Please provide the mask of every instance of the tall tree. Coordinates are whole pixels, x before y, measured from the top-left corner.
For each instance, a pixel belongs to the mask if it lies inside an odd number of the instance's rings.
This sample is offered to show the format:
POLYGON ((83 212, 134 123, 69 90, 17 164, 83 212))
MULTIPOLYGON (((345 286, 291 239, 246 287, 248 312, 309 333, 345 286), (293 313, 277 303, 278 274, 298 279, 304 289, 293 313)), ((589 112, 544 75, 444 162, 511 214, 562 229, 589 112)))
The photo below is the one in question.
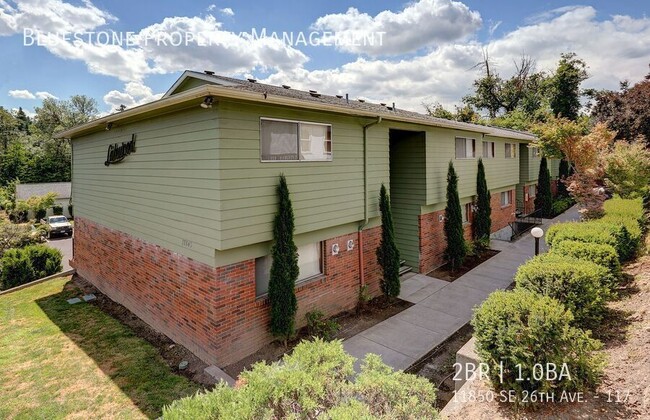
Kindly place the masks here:
POLYGON ((467 252, 467 248, 465 243, 464 236, 462 213, 460 201, 458 193, 458 177, 455 171, 452 160, 449 163, 447 178, 447 192, 446 196, 447 200, 445 211, 444 230, 447 243, 445 254, 447 260, 452 270, 455 270, 463 265, 467 252))
POLYGON ((484 165, 480 157, 478 162, 477 183, 476 187, 477 191, 476 211, 472 220, 473 226, 473 235, 475 240, 484 245, 488 245, 491 232, 491 196, 486 179, 484 165))
POLYGON ((541 159, 538 177, 538 183, 537 192, 534 200, 535 208, 540 211, 542 217, 549 218, 552 216, 552 198, 550 172, 548 168, 546 156, 541 158, 541 159))
POLYGON ((295 284, 299 275, 298 257, 297 248, 293 240, 294 228, 294 218, 286 177, 282 174, 277 188, 278 204, 278 210, 274 222, 274 241, 271 252, 273 258, 271 268, 268 294, 270 303, 270 329, 272 334, 283 339, 286 345, 288 339, 293 335, 295 328, 295 316, 297 309, 297 299, 295 293, 295 284))
POLYGON ((557 117, 563 117, 574 121, 578 118, 581 105, 580 100, 580 86, 582 82, 588 78, 586 63, 574 53, 562 53, 556 71, 550 82, 551 88, 551 92, 550 104, 553 114, 557 117))
POLYGON ((399 295, 401 286, 399 275, 400 262, 399 251, 395 243, 394 234, 394 230, 389 196, 384 185, 382 183, 380 191, 379 205, 381 213, 382 227, 382 233, 380 245, 376 250, 377 260, 383 271, 383 276, 380 283, 381 289, 384 294, 389 297, 395 297, 399 295))

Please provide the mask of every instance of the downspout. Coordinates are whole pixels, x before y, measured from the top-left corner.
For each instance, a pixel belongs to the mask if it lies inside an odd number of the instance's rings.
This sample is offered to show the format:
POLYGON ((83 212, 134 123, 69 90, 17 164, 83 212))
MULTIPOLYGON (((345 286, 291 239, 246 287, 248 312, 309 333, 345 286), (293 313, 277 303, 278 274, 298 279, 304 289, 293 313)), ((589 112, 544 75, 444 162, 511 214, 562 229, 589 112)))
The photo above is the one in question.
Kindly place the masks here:
POLYGON ((363 163, 364 177, 363 175, 364 183, 364 221, 358 226, 358 239, 359 259, 360 285, 362 288, 365 284, 364 255, 363 250, 363 230, 369 221, 368 204, 368 158, 367 135, 367 129, 382 122, 382 117, 378 116, 376 121, 370 123, 363 126, 363 163))

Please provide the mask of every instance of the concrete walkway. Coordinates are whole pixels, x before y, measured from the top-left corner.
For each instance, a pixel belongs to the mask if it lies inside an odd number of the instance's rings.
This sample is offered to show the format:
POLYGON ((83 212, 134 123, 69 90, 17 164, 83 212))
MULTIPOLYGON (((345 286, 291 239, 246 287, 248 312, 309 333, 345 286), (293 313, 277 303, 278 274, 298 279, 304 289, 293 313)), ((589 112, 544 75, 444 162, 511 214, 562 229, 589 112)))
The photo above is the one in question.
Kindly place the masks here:
MULTIPOLYGON (((395 369, 404 370, 423 357, 469 322, 473 313, 473 308, 483 302, 489 294, 498 289, 505 289, 511 285, 518 267, 534 255, 534 239, 529 233, 513 243, 495 240, 491 241, 491 247, 502 252, 450 283, 420 274, 409 273, 403 277, 400 298, 415 304, 398 314, 344 341, 345 350, 358 359, 362 359, 368 353, 380 354, 384 362, 395 369)), ((553 223, 570 220, 577 220, 579 215, 575 207, 552 220, 545 220, 541 227, 545 230, 553 223)), ((547 248, 545 242, 541 238, 540 249, 543 253, 547 248)))

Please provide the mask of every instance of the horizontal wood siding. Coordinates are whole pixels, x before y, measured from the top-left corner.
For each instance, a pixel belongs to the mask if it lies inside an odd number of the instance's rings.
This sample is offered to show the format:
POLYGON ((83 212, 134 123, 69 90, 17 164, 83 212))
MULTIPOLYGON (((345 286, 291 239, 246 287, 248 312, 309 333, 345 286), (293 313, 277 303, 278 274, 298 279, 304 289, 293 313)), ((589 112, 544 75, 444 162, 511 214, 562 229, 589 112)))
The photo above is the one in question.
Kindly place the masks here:
MULTIPOLYGON (((363 124, 368 124, 372 120, 338 116, 319 112, 272 106, 222 101, 218 104, 220 163, 217 171, 220 181, 221 249, 228 249, 272 240, 272 222, 277 209, 276 185, 280 174, 284 172, 289 185, 296 223, 296 235, 352 222, 361 222, 364 218, 363 124), (260 121, 262 117, 332 124, 333 161, 328 162, 260 162, 260 121)), ((386 130, 372 126, 368 131, 369 179, 369 217, 378 216, 377 198, 380 182, 388 183, 388 139, 386 130)))
POLYGON ((169 249, 196 260, 213 265, 219 241, 219 208, 217 126, 216 112, 195 107, 178 112, 114 128, 73 140, 73 169, 72 192, 75 216, 79 216, 169 249), (104 166, 109 144, 130 141, 132 133, 136 134, 136 152, 128 156, 120 163, 104 166))
POLYGON ((425 147, 425 133, 408 133, 400 131, 391 133, 390 160, 390 194, 396 244, 400 252, 400 257, 416 270, 419 266, 419 217, 421 206, 426 202, 426 170, 425 147))

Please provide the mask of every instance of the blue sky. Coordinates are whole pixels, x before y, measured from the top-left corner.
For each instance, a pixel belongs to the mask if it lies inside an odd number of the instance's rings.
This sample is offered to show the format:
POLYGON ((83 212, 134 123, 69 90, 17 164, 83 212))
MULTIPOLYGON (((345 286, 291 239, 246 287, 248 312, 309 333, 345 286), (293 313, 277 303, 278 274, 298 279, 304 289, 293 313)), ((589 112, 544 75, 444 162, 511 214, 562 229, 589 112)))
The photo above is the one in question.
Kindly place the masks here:
POLYGON ((498 70, 506 77, 513 70, 513 61, 525 53, 536 60, 538 70, 551 70, 562 52, 574 51, 588 63, 591 76, 585 86, 616 89, 619 79, 638 80, 647 73, 650 60, 650 18, 646 18, 648 3, 628 0, 583 2, 551 1, 420 0, 408 3, 388 0, 364 1, 216 1, 32 0, 0 0, 0 44, 4 59, 0 65, 0 105, 30 111, 49 95, 64 99, 76 93, 95 97, 104 113, 121 104, 132 106, 159 98, 185 68, 214 71, 233 76, 253 76, 273 84, 288 83, 295 87, 315 89, 328 93, 345 93, 375 101, 396 102, 403 107, 422 112, 422 102, 440 102, 450 107, 471 91, 471 82, 478 74, 471 68, 487 49, 498 70), (248 33, 252 30, 307 35, 314 32, 324 39, 341 41, 340 46, 289 45, 273 38, 253 39, 238 36, 241 31, 248 33), (84 34, 90 38, 76 43, 69 39, 46 46, 24 46, 25 30, 51 40, 54 32, 84 34), (98 32, 137 33, 140 39, 129 46, 99 41, 98 32), (193 40, 174 46, 159 44, 160 39, 171 35, 205 34, 210 44, 198 45, 193 40), (382 45, 355 45, 349 40, 373 36, 381 33, 382 45), (144 35, 159 40, 143 45, 144 35))

